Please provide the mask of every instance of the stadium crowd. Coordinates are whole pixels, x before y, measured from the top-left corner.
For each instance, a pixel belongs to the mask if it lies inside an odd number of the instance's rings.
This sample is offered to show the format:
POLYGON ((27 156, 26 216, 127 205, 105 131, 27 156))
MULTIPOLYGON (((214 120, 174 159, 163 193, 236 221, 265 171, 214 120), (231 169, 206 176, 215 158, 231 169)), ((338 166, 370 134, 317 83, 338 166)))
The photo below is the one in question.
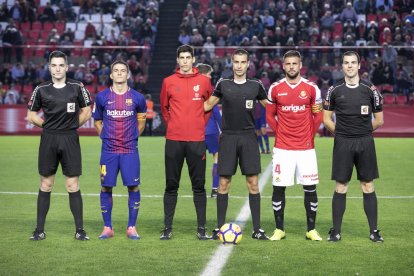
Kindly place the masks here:
POLYGON ((82 81, 93 95, 104 88, 108 83, 110 65, 114 60, 121 59, 128 62, 133 77, 130 84, 141 91, 146 92, 145 84, 158 24, 158 13, 160 4, 158 0, 135 1, 114 1, 108 0, 96 1, 80 0, 76 1, 62 0, 52 0, 48 2, 41 0, 16 0, 12 6, 8 8, 7 1, 2 2, 0 9, 0 43, 3 59, 0 68, 0 103, 11 104, 26 103, 34 87, 38 84, 50 78, 47 66, 47 57, 51 51, 58 49, 67 54, 72 62, 69 67, 68 77, 82 81), (124 46, 145 46, 143 47, 129 48, 124 46))
POLYGON ((228 46, 247 48, 252 52, 249 75, 260 79, 267 87, 283 75, 281 58, 286 49, 297 47, 304 58, 303 62, 302 75, 317 83, 323 92, 343 76, 337 65, 341 54, 348 47, 353 49, 357 46, 362 58, 362 76, 369 79, 380 88, 384 87, 392 92, 408 94, 414 90, 413 81, 414 9, 414 1, 379 1, 357 0, 351 1, 335 0, 313 1, 304 0, 300 1, 277 0, 273 1, 260 0, 242 1, 215 1, 191 0, 184 12, 178 40, 180 44, 190 44, 198 47, 198 59, 213 66, 213 82, 231 73, 230 50, 222 48, 228 46), (282 46, 273 50, 267 46, 282 46))
MULTIPOLYGON (((244 47, 252 53, 248 76, 261 79, 266 87, 283 76, 281 57, 287 49, 298 48, 304 57, 302 75, 317 83, 323 93, 343 75, 337 66, 340 55, 346 49, 341 47, 357 48, 362 57, 361 68, 362 77, 369 79, 382 90, 407 95, 407 103, 414 88, 413 80, 414 36, 414 0, 408 0, 250 0, 246 1, 236 0, 189 0, 187 7, 184 11, 178 39, 178 44, 189 44, 196 47, 197 62, 210 64, 213 68, 212 79, 213 84, 221 77, 231 75, 231 49, 225 47, 244 47), (276 49, 269 46, 281 46, 276 49)), ((41 6, 38 0, 17 0, 9 9, 5 1, 0 8, 0 33, 4 61, 0 69, 0 102, 24 103, 34 86, 49 77, 45 58, 53 49, 61 49, 75 61, 70 67, 68 77, 83 81, 93 94, 106 85, 108 77, 108 65, 116 58, 127 60, 133 74, 133 86, 139 90, 144 90, 159 17, 159 6, 164 1, 148 0, 121 1, 53 0, 41 6), (146 46, 149 48, 123 49, 118 46, 146 46), (31 48, 18 46, 31 44, 31 48), (18 95, 9 98, 10 93, 18 95)))

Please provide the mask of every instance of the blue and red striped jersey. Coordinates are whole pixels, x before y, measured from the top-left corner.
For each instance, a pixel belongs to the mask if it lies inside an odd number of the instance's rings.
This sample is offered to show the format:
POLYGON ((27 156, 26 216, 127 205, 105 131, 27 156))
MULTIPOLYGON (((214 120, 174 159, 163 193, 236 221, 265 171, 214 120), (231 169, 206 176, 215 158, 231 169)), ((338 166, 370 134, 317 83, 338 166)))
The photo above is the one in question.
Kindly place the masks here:
POLYGON ((115 93, 110 87, 98 93, 93 111, 93 116, 94 120, 103 120, 103 127, 100 137, 102 140, 102 152, 121 153, 132 153, 137 151, 138 138, 139 134, 137 116, 138 113, 146 113, 146 102, 144 96, 138 92, 130 88, 129 87, 127 92, 121 95, 115 93))

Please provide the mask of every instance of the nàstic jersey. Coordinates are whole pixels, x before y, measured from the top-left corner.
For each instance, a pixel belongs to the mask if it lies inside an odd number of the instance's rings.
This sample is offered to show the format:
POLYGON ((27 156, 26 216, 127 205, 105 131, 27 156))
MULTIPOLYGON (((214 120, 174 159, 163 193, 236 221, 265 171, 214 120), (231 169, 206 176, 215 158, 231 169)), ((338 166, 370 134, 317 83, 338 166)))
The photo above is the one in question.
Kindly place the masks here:
POLYGON ((314 148, 314 134, 315 136, 313 113, 321 112, 320 107, 322 102, 321 97, 321 93, 316 84, 302 77, 297 84, 293 85, 288 83, 285 77, 279 81, 272 84, 269 89, 269 98, 276 106, 277 126, 275 136, 276 142, 274 147, 287 150, 305 150, 314 148))

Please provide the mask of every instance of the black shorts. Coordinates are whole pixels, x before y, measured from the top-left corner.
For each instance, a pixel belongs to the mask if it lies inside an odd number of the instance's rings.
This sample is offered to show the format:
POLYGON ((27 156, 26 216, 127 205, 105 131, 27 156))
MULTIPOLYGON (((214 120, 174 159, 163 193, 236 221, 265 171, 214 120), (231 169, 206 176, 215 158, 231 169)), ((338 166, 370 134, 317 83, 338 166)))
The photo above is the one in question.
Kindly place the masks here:
POLYGON ((48 176, 56 174, 60 162, 61 163, 63 175, 70 177, 82 175, 81 156, 81 152, 78 133, 75 131, 69 131, 59 132, 44 130, 42 134, 39 149, 38 166, 39 174, 43 176, 48 176))
POLYGON ((366 137, 355 138, 335 137, 334 144, 332 164, 332 180, 334 180, 345 184, 351 180, 354 164, 357 172, 357 179, 365 182, 369 182, 379 177, 376 154, 374 139, 371 135, 366 137))
POLYGON ((226 176, 230 176, 235 174, 237 170, 237 164, 239 164, 243 175, 255 175, 261 173, 261 165, 260 154, 257 142, 257 137, 254 131, 250 131, 242 134, 228 134, 222 133, 220 137, 218 161, 218 170, 217 168, 218 175, 226 176))

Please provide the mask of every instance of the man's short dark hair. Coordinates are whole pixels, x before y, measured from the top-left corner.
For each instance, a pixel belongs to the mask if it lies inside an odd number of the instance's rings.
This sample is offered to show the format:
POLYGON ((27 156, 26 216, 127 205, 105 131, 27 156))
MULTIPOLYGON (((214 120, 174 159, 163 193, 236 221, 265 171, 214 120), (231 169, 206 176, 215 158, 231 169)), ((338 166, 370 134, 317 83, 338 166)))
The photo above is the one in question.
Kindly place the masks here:
POLYGON ((213 72, 213 68, 208 64, 200 63, 199 62, 196 66, 197 69, 199 70, 200 74, 207 74, 213 72))
POLYGON ((182 45, 177 48, 177 58, 179 57, 180 53, 182 53, 189 52, 193 58, 194 56, 194 50, 192 46, 188 45, 184 44, 186 45, 182 45))
POLYGON ((290 50, 286 52, 283 56, 283 60, 285 60, 287 58, 292 57, 296 57, 300 59, 301 61, 301 55, 299 51, 295 50, 290 50))
POLYGON ((128 63, 122 60, 117 60, 111 64, 111 72, 113 71, 113 67, 117 64, 122 64, 126 66, 127 70, 127 72, 130 72, 128 63))
POLYGON ((341 57, 341 63, 342 65, 345 56, 355 56, 357 57, 358 65, 360 62, 360 58, 359 54, 355 51, 354 51, 350 50, 352 51, 347 51, 344 53, 343 54, 341 57))
POLYGON ((68 59, 66 54, 60 51, 56 50, 52 52, 51 52, 49 56, 49 63, 51 62, 52 58, 64 58, 66 64, 68 64, 68 59))
POLYGON ((242 48, 239 48, 235 50, 232 55, 232 60, 234 56, 237 55, 246 55, 248 60, 249 60, 250 54, 248 51, 242 48))

